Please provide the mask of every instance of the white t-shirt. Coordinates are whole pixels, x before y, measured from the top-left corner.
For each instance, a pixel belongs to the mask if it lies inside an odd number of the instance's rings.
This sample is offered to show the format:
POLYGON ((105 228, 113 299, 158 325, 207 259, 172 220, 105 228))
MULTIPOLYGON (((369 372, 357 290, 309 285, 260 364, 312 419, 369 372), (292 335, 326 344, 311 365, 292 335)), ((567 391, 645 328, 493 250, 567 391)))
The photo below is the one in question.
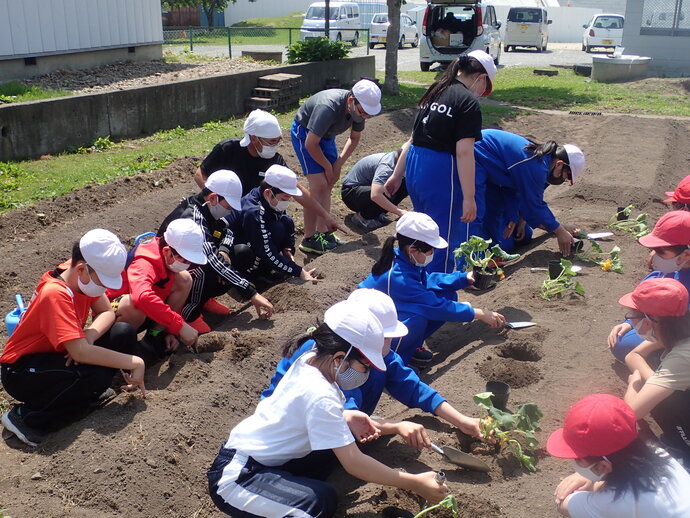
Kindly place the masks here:
MULTIPOLYGON (((622 494, 618 499, 614 500, 614 492, 605 490, 595 492, 583 491, 574 493, 568 503, 568 511, 571 517, 576 518, 690 518, 690 474, 674 459, 670 458, 670 475, 663 478, 659 484, 657 491, 640 493, 636 501, 633 493, 629 491, 622 494)), ((664 450, 658 450, 660 456, 669 456, 664 450)))
POLYGON ((271 396, 259 402, 254 414, 240 422, 231 432, 225 446, 236 450, 252 457, 257 461, 267 466, 279 466, 290 460, 303 457, 315 450, 325 450, 345 446, 355 441, 343 417, 343 408, 344 396, 336 384, 328 382, 318 369, 307 364, 307 360, 315 355, 312 350, 303 354, 289 369, 271 396))

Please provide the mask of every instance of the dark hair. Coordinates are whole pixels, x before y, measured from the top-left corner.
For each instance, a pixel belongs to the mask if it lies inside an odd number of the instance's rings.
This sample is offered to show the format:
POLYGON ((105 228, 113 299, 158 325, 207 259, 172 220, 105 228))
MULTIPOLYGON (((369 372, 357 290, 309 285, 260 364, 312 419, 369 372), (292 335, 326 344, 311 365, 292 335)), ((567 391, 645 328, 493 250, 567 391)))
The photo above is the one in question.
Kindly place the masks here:
POLYGON ((80 248, 80 244, 79 241, 75 241, 73 245, 71 255, 71 263, 73 267, 77 262, 81 261, 85 261, 80 248))
POLYGON ((636 438, 632 443, 620 450, 605 456, 610 460, 613 467, 612 471, 605 476, 605 489, 614 491, 614 501, 628 491, 632 492, 637 499, 642 492, 655 491, 660 485, 662 477, 670 475, 669 456, 662 457, 657 454, 654 447, 643 442, 640 438, 636 438))
POLYGON ((423 253, 427 252, 433 248, 432 246, 424 242, 416 240, 400 234, 396 234, 396 236, 391 236, 387 238, 382 247, 380 256, 377 262, 372 267, 371 271, 373 275, 378 276, 390 269, 392 265, 394 257, 394 244, 397 238, 400 250, 405 250, 412 245, 423 253))
POLYGON ((540 144, 533 140, 528 138, 530 143, 526 145, 524 149, 536 157, 540 159, 546 156, 564 161, 567 165, 569 162, 567 152, 564 147, 552 140, 547 141, 542 144, 540 144))
POLYGON ((418 106, 423 107, 437 99, 451 84, 459 72, 469 75, 479 73, 488 73, 483 65, 475 58, 466 55, 462 55, 453 60, 447 67, 441 77, 432 84, 425 93, 420 100, 418 106))
MULTIPOLYGON (((312 332, 308 332, 297 335, 289 339, 283 344, 282 351, 282 356, 288 358, 308 340, 313 339, 315 342, 317 350, 317 357, 328 354, 331 355, 341 351, 347 353, 352 345, 333 331, 325 322, 319 323, 317 320, 317 327, 312 332)), ((347 359, 358 360, 365 358, 358 349, 352 347, 347 359)))
POLYGON ((670 349, 682 342, 690 338, 690 311, 684 315, 679 317, 669 316, 658 317, 658 322, 659 334, 658 338, 665 348, 670 349))
POLYGON ((672 201, 671 205, 672 205, 673 210, 681 210, 690 211, 690 204, 678 202, 676 201, 672 201))
POLYGON ((671 246, 651 247, 652 250, 656 251, 664 252, 668 251, 672 252, 677 256, 690 248, 686 245, 673 245, 671 246))
POLYGON ((269 189, 274 195, 276 194, 283 193, 285 192, 276 187, 272 186, 265 181, 267 180, 262 180, 259 186, 260 188, 260 192, 264 193, 262 192, 267 189, 269 189))

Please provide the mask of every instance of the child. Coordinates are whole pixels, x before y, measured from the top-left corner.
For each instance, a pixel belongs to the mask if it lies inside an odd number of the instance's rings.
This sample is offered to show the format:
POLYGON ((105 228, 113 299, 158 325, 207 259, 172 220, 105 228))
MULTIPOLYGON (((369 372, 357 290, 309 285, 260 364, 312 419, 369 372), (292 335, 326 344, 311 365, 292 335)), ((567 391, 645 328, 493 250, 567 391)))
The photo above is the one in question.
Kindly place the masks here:
POLYGON ((131 259, 124 272, 122 287, 118 290, 108 290, 106 294, 110 300, 118 299, 116 312, 117 322, 127 322, 139 331, 149 318, 147 337, 141 343, 150 345, 157 357, 177 350, 179 343, 178 338, 186 345, 190 346, 195 344, 198 338, 198 332, 181 318, 181 311, 191 289, 192 279, 188 269, 191 265, 204 265, 208 262, 203 250, 204 236, 200 227, 190 219, 176 219, 169 224, 162 237, 155 237, 149 241, 138 245, 128 254, 131 259))
POLYGON ((459 321, 464 322, 479 320, 494 328, 502 327, 506 322, 502 314, 491 311, 474 308, 468 303, 457 302, 457 291, 473 283, 472 273, 455 272, 448 274, 427 272, 425 268, 433 259, 435 249, 444 249, 449 245, 439 234, 439 227, 428 215, 416 212, 407 212, 396 222, 396 236, 387 238, 383 246, 379 260, 372 268, 372 273, 358 285, 363 288, 373 288, 388 294, 394 301, 400 319, 407 326, 409 333, 394 343, 393 348, 407 365, 411 361, 419 365, 429 364, 433 356, 431 352, 423 348, 424 341, 447 321, 459 321), (399 248, 394 248, 394 241, 398 240, 399 248))
POLYGON ((309 462, 311 452, 332 450, 347 472, 363 480, 412 490, 430 502, 438 502, 448 493, 447 487, 436 482, 434 472, 412 474, 393 470, 365 455, 359 450, 343 416, 342 395, 340 389, 353 389, 365 382, 371 369, 386 369, 382 354, 384 340, 382 325, 371 313, 362 311, 359 305, 345 300, 326 310, 323 323, 312 334, 295 337, 284 346, 284 356, 289 356, 310 337, 315 341, 316 349, 303 354, 289 369, 271 397, 261 400, 253 415, 240 422, 232 431, 208 473, 210 495, 216 505, 224 512, 236 517, 275 516, 304 516, 328 518, 334 514, 336 507, 336 494, 332 487, 317 478, 321 465, 309 462))
POLYGON ((122 282, 121 275, 126 259, 126 250, 116 236, 107 230, 97 229, 88 232, 73 246, 71 260, 44 274, 22 319, 9 339, 0 358, 1 382, 9 395, 21 402, 1 417, 3 426, 25 444, 35 447, 43 440, 45 433, 77 418, 100 400, 114 395, 109 388, 117 369, 132 371, 124 374, 126 390, 140 389, 145 397, 143 359, 129 354, 136 341, 135 331, 128 323, 115 323, 115 315, 105 294, 106 288, 118 289, 122 282), (85 328, 90 311, 94 314, 91 323, 85 328))

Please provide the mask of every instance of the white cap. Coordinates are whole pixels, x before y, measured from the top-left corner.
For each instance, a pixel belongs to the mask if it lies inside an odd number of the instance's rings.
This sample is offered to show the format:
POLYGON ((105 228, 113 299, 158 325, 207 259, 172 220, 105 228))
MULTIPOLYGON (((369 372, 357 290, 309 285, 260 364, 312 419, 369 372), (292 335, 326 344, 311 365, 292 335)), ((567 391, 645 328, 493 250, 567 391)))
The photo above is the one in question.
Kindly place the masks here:
POLYGON ((396 233, 402 234, 406 237, 422 242, 439 249, 446 248, 448 245, 447 241, 440 237, 438 225, 427 214, 411 211, 409 211, 396 221, 396 233))
POLYGON ((205 185, 210 191, 224 197, 232 209, 241 210, 242 185, 237 174, 229 170, 218 170, 211 174, 206 181, 205 185))
POLYGON ((399 321, 395 305, 391 297, 384 293, 375 289, 362 288, 353 291, 347 300, 357 303, 361 307, 370 311, 380 322, 383 328, 384 337, 396 338, 404 336, 408 334, 408 329, 403 323, 399 321))
POLYGON ((203 247, 205 240, 203 232, 200 226, 195 223, 192 219, 186 218, 181 218, 171 221, 164 233, 164 238, 167 245, 171 247, 181 256, 186 260, 199 265, 203 265, 207 263, 207 258, 203 251, 203 247))
POLYGON ((382 354, 384 343, 383 327, 377 318, 369 311, 362 312, 360 305, 349 300, 345 300, 335 304, 325 311, 324 318, 325 324, 335 333, 354 347, 376 368, 381 371, 386 371, 386 366, 382 354))
POLYGON ((127 256, 127 252, 117 236, 108 230, 102 229, 93 229, 85 234, 80 240, 79 247, 82 255, 85 261, 97 274, 101 284, 108 288, 115 289, 121 288, 122 284, 122 279, 121 274, 125 267, 127 256))
POLYGON ((293 171, 286 167, 278 164, 274 164, 266 171, 264 180, 271 186, 279 189, 283 192, 295 196, 301 196, 302 192, 297 187, 297 176, 293 171))
POLYGON ((282 132, 277 118, 273 115, 260 109, 256 109, 251 112, 245 121, 244 126, 245 135, 240 142, 240 146, 247 147, 250 143, 249 135, 253 135, 261 138, 274 139, 282 136, 282 132))
POLYGON ((353 86, 352 91, 355 98, 366 112, 370 116, 374 116, 380 113, 381 109, 381 90, 373 81, 365 79, 361 79, 353 86))
POLYGON ((585 159, 584 154, 579 147, 571 144, 565 144, 564 147, 568 157, 569 166, 571 171, 573 181, 584 171, 585 167, 585 159))
POLYGON ((484 51, 478 49, 470 52, 467 55, 476 59, 481 63, 489 77, 490 83, 489 87, 485 90, 482 96, 488 96, 492 92, 493 84, 493 80, 497 72, 496 66, 492 57, 484 51))

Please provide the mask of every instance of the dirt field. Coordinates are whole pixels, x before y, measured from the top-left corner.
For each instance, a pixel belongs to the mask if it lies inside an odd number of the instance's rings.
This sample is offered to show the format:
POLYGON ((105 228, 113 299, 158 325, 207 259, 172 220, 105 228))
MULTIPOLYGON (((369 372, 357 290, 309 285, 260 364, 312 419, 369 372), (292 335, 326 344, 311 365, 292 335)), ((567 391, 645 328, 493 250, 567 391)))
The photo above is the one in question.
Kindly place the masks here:
MULTIPOLYGON (((318 285, 290 282, 266 292, 278 311, 271 321, 259 321, 250 309, 217 324, 216 332, 203 339, 201 354, 183 353, 147 373, 148 399, 122 392, 112 403, 54 435, 36 451, 28 451, 12 439, 0 443, 0 506, 14 517, 220 517, 208 497, 205 472, 232 427, 252 411, 273 370, 281 340, 310 326, 326 307, 343 298, 366 276, 384 238, 394 230, 390 226, 365 235, 353 229, 346 246, 310 262, 326 276, 318 285)), ((545 302, 537 294, 545 273, 530 273, 530 268, 557 257, 555 239, 540 235, 518 263, 507 268, 507 277, 494 290, 480 294, 460 294, 476 306, 500 310, 511 320, 534 320, 540 325, 530 330, 496 332, 479 323, 446 325, 428 341, 436 360, 422 375, 456 407, 472 415, 478 414, 471 400, 490 376, 512 383, 510 407, 531 400, 545 412, 541 442, 559 425, 569 405, 590 392, 623 393, 624 383, 604 343, 611 326, 623 316, 616 300, 645 274, 643 249, 628 235, 619 235, 602 246, 621 245, 625 271, 623 276, 586 265, 579 278, 586 290, 586 296, 545 302)), ((547 198, 559 219, 592 231, 602 230, 617 206, 634 203, 656 220, 666 209, 660 200, 688 171, 690 125, 687 121, 621 116, 589 116, 526 114, 506 124, 504 129, 581 145, 587 156, 587 172, 575 186, 549 187, 547 198)), ((155 228, 180 198, 196 192, 191 177, 198 157, 189 157, 162 171, 81 190, 66 197, 7 214, 0 219, 0 313, 10 310, 16 292, 28 299, 41 273, 66 258, 72 242, 97 225, 112 230, 130 244, 135 235, 155 228)), ((385 438, 365 448, 367 452, 389 465, 413 472, 444 469, 465 517, 556 517, 552 493, 559 479, 568 473, 568 463, 538 453, 538 473, 525 474, 508 455, 497 457, 475 444, 476 453, 492 466, 488 475, 455 469, 434 453, 413 451, 396 438, 385 438)), ((338 516, 378 516, 383 508, 393 505, 417 512, 422 504, 406 492, 360 482, 339 471, 331 479, 340 495, 338 516)), ((369 122, 353 161, 370 153, 395 148, 410 131, 412 110, 387 113, 369 122)), ((459 437, 446 424, 418 411, 407 409, 384 396, 376 414, 424 423, 435 443, 458 446, 459 437)), ((282 148, 290 165, 298 167, 288 143, 282 148)), ((338 201, 335 211, 343 217, 348 213, 338 201)))

